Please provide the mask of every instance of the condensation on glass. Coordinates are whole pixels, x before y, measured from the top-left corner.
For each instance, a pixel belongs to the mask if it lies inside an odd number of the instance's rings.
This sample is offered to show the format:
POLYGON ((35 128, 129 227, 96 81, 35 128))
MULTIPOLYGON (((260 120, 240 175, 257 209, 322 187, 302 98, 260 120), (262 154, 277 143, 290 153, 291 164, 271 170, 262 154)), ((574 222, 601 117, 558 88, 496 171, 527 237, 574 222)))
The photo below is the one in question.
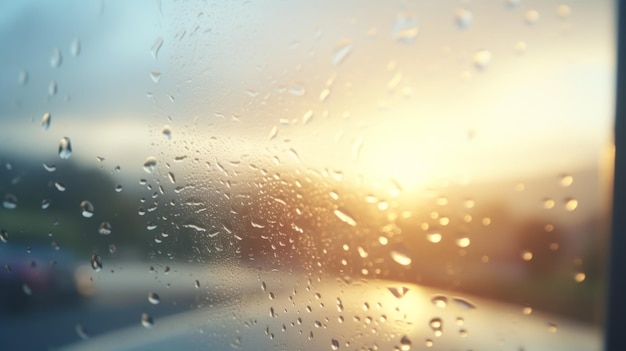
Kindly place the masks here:
POLYGON ((151 2, 127 4, 104 1, 39 3, 35 1, 0 4, 0 33, 6 54, 2 66, 0 117, 0 294, 1 328, 0 348, 149 349, 343 350, 502 349, 601 350, 613 152, 612 132, 615 62, 613 3, 609 1, 520 1, 350 2, 151 2))

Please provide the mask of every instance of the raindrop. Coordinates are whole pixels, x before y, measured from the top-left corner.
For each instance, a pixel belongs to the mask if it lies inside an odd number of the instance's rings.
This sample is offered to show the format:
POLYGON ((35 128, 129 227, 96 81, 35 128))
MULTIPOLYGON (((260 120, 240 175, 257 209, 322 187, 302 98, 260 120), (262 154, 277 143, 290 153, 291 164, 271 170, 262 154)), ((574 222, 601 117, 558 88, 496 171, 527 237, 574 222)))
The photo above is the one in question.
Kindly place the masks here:
POLYGON ((4 242, 2 243, 7 243, 8 241, 8 232, 6 230, 2 229, 0 229, 0 241, 4 242))
POLYGON ((531 25, 536 24, 539 20, 540 16, 538 12, 535 10, 530 10, 528 11, 527 11, 524 17, 525 22, 529 25, 531 25))
POLYGON ((123 189, 122 185, 117 185, 115 188, 115 192, 119 192, 118 193, 122 191, 123 189))
POLYGON ((583 282, 586 278, 586 274, 582 272, 579 272, 574 275, 574 280, 578 283, 579 283, 583 282))
POLYGON ((471 23, 473 18, 473 15, 469 10, 460 8, 455 11, 455 20, 456 24, 460 29, 464 29, 468 27, 471 23))
POLYGON ((427 240, 431 242, 432 243, 437 243, 441 242, 442 238, 442 236, 440 233, 436 232, 434 233, 430 233, 426 235, 427 240))
POLYGON ((102 268, 103 267, 101 258, 99 255, 95 254, 94 253, 91 257, 91 266, 95 272, 100 272, 102 268))
POLYGON ((347 214, 345 210, 335 209, 334 214, 343 222, 351 226, 356 226, 357 222, 353 219, 353 217, 348 214, 347 214))
POLYGON ((431 298, 431 302, 437 307, 442 308, 446 308, 448 302, 448 298, 442 295, 436 295, 431 298))
POLYGON ((110 244, 109 247, 109 253, 114 254, 117 250, 116 246, 114 244, 110 244))
POLYGON ((459 297, 452 297, 452 299, 456 304, 458 306, 464 309, 468 310, 472 310, 476 309, 476 306, 472 303, 466 299, 459 297))
POLYGON ((63 192, 66 190, 66 186, 62 182, 58 181, 57 180, 54 184, 55 187, 58 191, 63 192))
POLYGON ((51 81, 48 87, 48 94, 49 96, 53 96, 56 95, 58 89, 57 84, 55 81, 51 81))
POLYGON ((58 149, 58 153, 60 158, 63 159, 68 159, 71 157, 72 153, 72 149, 71 142, 69 137, 63 137, 60 141, 58 149))
POLYGON ((575 210, 578 206, 578 200, 577 200, 573 198, 567 198, 565 201, 565 207, 566 211, 571 212, 575 210))
POLYGON ((159 295, 153 292, 150 292, 148 295, 148 300, 151 304, 155 305, 160 303, 160 299, 159 295))
POLYGON ((154 83, 156 84, 160 82, 161 76, 161 72, 152 71, 151 73, 150 71, 150 77, 153 82, 154 83))
POLYGON ((153 327, 154 321, 153 323, 153 318, 148 314, 146 313, 142 313, 141 318, 141 322, 142 326, 146 328, 150 328, 153 327))
POLYGON ((53 172, 56 171, 56 165, 49 165, 45 163, 43 163, 43 166, 45 170, 49 172, 53 172))
POLYGON ((75 326, 75 330, 77 334, 81 339, 85 340, 89 338, 89 336, 87 332, 82 325, 78 324, 75 326))
POLYGON ((112 231, 112 227, 110 223, 106 221, 105 221, 100 224, 98 229, 98 233, 102 235, 107 235, 111 234, 112 231))
POLYGON ((521 256, 524 261, 528 261, 532 260, 533 256, 533 253, 529 251, 523 251, 521 256))
POLYGON ((551 322, 549 323, 548 324, 548 331, 551 333, 556 333, 557 331, 557 325, 555 323, 551 322))
POLYGON ((85 200, 80 203, 81 211, 82 216, 86 218, 91 218, 94 214, 94 207, 89 201, 85 200))
POLYGON ((415 40, 419 33, 418 21, 415 15, 411 13, 399 13, 396 18, 396 20, 392 29, 392 39, 398 42, 407 44, 411 43, 415 40))
POLYGON ((25 71, 21 71, 18 75, 18 84, 23 85, 25 85, 28 81, 28 73, 25 71))
POLYGON ((171 183, 174 184, 176 183, 175 175, 171 172, 169 172, 168 175, 168 177, 171 183))
POLYGON ((3 201, 3 207, 7 209, 15 209, 17 206, 17 201, 18 201, 16 196, 12 194, 6 194, 3 201))
POLYGON ((78 38, 74 38, 71 43, 70 46, 70 51, 71 55, 76 57, 77 56, 80 54, 81 46, 80 40, 78 38))
POLYGON ((346 39, 347 40, 340 41, 335 47, 335 48, 332 61, 333 61, 333 65, 337 66, 339 65, 348 57, 352 50, 352 46, 351 41, 346 39))
POLYGON ((143 168, 145 172, 150 174, 153 173, 156 168, 157 163, 157 159, 155 157, 151 156, 150 156, 146 158, 143 164, 143 168))
POLYGON ((24 293, 28 296, 31 296, 32 294, 32 289, 29 287, 30 286, 24 283, 22 286, 22 289, 24 293))
POLYGON ((457 246, 461 248, 466 248, 470 245, 471 241, 468 237, 463 237, 456 240, 456 242, 457 246))
POLYGON ((162 134, 167 140, 171 140, 172 136, 172 131, 170 126, 169 125, 165 125, 162 129, 162 134))
POLYGON ((466 329, 460 329, 459 332, 460 336, 464 338, 468 336, 468 333, 466 329))
POLYGON ((62 56, 61 52, 58 48, 54 48, 52 54, 50 58, 50 65, 53 67, 58 67, 61 65, 62 61, 62 56))
POLYGON ((555 205, 555 201, 553 199, 547 198, 543 200, 543 207, 546 209, 550 209, 554 207, 555 205))
POLYGON ((332 339, 331 342, 331 349, 334 350, 338 350, 340 345, 338 340, 336 339, 332 339))
POLYGON ((159 50, 160 50, 162 46, 164 41, 162 37, 159 36, 158 39, 157 37, 151 48, 151 53, 155 60, 159 60, 158 59, 159 50))
POLYGON ((524 53, 527 49, 527 43, 523 41, 519 41, 515 44, 514 48, 515 52, 519 54, 520 54, 524 53))
POLYGON ((407 287, 401 286, 403 287, 388 287, 388 289, 393 295, 395 297, 399 299, 405 296, 406 294, 409 290, 407 287))
POLYGON ((195 288, 200 288, 200 284, 199 280, 195 280, 194 285, 195 288))
POLYGON ((559 6, 558 5, 556 13, 558 17, 562 19, 564 19, 568 17, 571 13, 571 8, 567 5, 563 4, 559 6))
POLYGON ((296 84, 289 89, 289 93, 296 96, 303 96, 306 94, 306 90, 304 86, 301 84, 296 84))
POLYGON ((442 319, 440 318, 434 318, 430 320, 429 325, 434 332, 435 330, 435 335, 438 336, 440 336, 442 331, 443 325, 442 319))
POLYGON ((51 114, 49 113, 45 113, 42 118, 41 123, 42 126, 44 130, 48 130, 50 126, 51 122, 51 114))
POLYGON ((490 64, 492 60, 492 55, 490 51, 486 50, 478 50, 474 55, 474 64, 476 68, 482 71, 482 70, 486 70, 490 64))
POLYGON ((404 266, 407 266, 411 264, 412 260, 407 254, 395 250, 391 250, 390 254, 393 260, 397 263, 404 266))
POLYGON ((401 338, 400 343, 400 350, 405 351, 406 351, 410 350, 412 345, 411 341, 406 334, 401 338))
POLYGON ((566 187, 568 187, 573 184, 574 180, 572 176, 570 175, 562 175, 558 178, 560 178, 559 182, 561 186, 566 187))
POLYGON ((427 347, 431 347, 433 346, 433 342, 432 339, 426 339, 425 342, 425 346, 427 347))

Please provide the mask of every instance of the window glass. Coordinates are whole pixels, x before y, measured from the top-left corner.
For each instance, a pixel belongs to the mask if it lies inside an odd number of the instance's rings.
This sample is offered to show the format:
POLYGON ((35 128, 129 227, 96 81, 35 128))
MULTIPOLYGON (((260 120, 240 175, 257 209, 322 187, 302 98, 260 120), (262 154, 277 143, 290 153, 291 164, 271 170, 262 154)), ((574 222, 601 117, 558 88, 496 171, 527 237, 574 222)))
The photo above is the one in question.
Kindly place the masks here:
POLYGON ((447 349, 472 350, 601 350, 613 158, 612 140, 615 64, 615 4, 611 1, 402 1, 196 2, 174 1, 123 2, 104 1, 10 2, 0 4, 0 37, 4 54, 0 71, 0 349, 109 349, 382 350, 447 349))

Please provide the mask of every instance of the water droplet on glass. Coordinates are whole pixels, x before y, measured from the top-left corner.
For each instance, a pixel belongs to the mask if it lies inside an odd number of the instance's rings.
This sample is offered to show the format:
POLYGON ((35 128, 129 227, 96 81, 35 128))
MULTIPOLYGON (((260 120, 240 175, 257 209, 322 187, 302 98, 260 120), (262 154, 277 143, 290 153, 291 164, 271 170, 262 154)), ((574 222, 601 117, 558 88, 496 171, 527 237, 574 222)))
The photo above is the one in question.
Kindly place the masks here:
POLYGON ((473 18, 473 15, 469 10, 460 8, 455 11, 455 20, 456 24, 460 29, 464 29, 468 27, 471 23, 473 18))
POLYGON ((66 186, 62 182, 58 181, 57 180, 54 184, 55 187, 58 191, 63 192, 66 190, 66 186))
POLYGON ((57 84, 55 81, 51 81, 48 87, 48 95, 51 96, 52 96, 56 95, 58 88, 57 84))
POLYGON ((112 227, 110 223, 106 221, 105 221, 100 224, 98 229, 98 233, 102 235, 107 235, 111 234, 112 231, 112 227))
POLYGON ((515 52, 519 54, 526 52, 527 48, 527 43, 523 41, 517 41, 514 47, 515 52))
POLYGON ((195 288, 200 288, 200 284, 199 280, 195 280, 194 285, 195 288))
POLYGON ((442 236, 439 232, 436 232, 432 233, 428 233, 426 236, 427 240, 432 243, 437 243, 441 242, 442 238, 442 236))
POLYGON ((335 47, 335 48, 332 61, 333 61, 333 65, 337 66, 339 65, 348 57, 352 50, 352 46, 351 41, 346 39, 339 42, 335 47))
POLYGON ((81 46, 80 40, 78 38, 74 38, 71 43, 70 46, 70 51, 71 55, 76 57, 77 56, 80 54, 81 46))
POLYGON ((566 211, 570 212, 576 210, 576 209, 578 206, 578 200, 577 200, 573 198, 568 198, 566 199, 565 200, 565 207, 566 211))
POLYGON ((43 166, 45 170, 49 172, 53 172, 56 171, 56 165, 49 165, 45 163, 43 163, 43 166))
POLYGON ((435 332, 435 336, 440 336, 442 335, 443 323, 441 318, 434 318, 430 320, 429 325, 434 332, 435 332))
POLYGON ((7 209, 15 209, 17 206, 17 201, 18 201, 16 196, 12 194, 6 194, 3 201, 3 207, 7 209))
POLYGON ((89 201, 85 200, 80 203, 81 211, 82 216, 86 218, 91 218, 94 214, 94 207, 89 201))
POLYGON ((160 50, 162 46, 164 41, 162 37, 157 37, 151 48, 151 53, 155 60, 158 60, 158 55, 160 50))
POLYGON ((42 118, 41 123, 42 126, 44 130, 48 130, 50 126, 51 122, 51 114, 49 113, 45 113, 42 118))
POLYGON ((336 209, 335 211, 334 209, 334 214, 343 222, 351 226, 356 226, 357 222, 344 210, 336 209))
POLYGON ((536 24, 539 20, 540 16, 538 12, 535 10, 531 10, 527 11, 524 17, 525 22, 530 25, 536 24))
POLYGON ((28 74, 26 71, 22 71, 18 74, 18 78, 17 80, 19 85, 25 85, 28 81, 28 74))
POLYGON ((147 230, 153 230, 157 228, 157 225, 153 222, 148 222, 146 226, 147 230))
POLYGON ((476 309, 476 306, 468 300, 461 297, 452 297, 452 299, 456 304, 458 306, 464 309, 468 310, 472 310, 476 309))
POLYGON ((388 289, 393 295, 395 297, 399 299, 405 296, 406 294, 409 290, 408 288, 403 286, 404 287, 388 287, 388 289))
POLYGON ((578 283, 582 283, 586 278, 586 274, 582 272, 579 272, 574 275, 574 280, 578 283))
POLYGON ((474 64, 477 69, 482 70, 486 70, 490 64, 492 60, 492 55, 490 51, 486 50, 478 50, 474 55, 474 64))
POLYGON ((168 177, 171 183, 174 184, 176 183, 176 181, 174 173, 170 172, 168 172, 168 177))
POLYGON ((170 126, 169 125, 165 125, 162 130, 162 134, 167 140, 171 140, 172 136, 172 131, 170 126))
POLYGON ((91 257, 91 266, 94 271, 99 272, 100 272, 103 266, 102 263, 102 261, 100 256, 96 254, 93 254, 91 257))
POLYGON ((549 322, 548 325, 548 331, 551 333, 556 333, 557 331, 557 325, 555 323, 551 322, 549 322))
POLYGON ((427 347, 431 347, 433 346, 433 342, 432 339, 426 339, 425 342, 425 346, 427 347))
POLYGON ((24 283, 22 286, 22 289, 24 293, 28 296, 31 296, 32 294, 32 290, 29 285, 28 285, 24 283))
POLYGON ((293 95, 298 96, 303 96, 306 94, 306 90, 303 84, 295 84, 290 88, 288 92, 293 95))
POLYGON ((560 182, 559 180, 560 185, 564 187, 568 187, 572 185, 574 181, 573 177, 569 175, 562 175, 558 178, 560 178, 560 182))
POLYGON ((554 207, 555 205, 555 201, 553 199, 547 198, 543 200, 543 207, 546 209, 550 209, 554 207))
POLYGON ((442 295, 436 295, 431 298, 431 302, 437 307, 441 308, 445 308, 447 306, 448 298, 442 295))
POLYGON ((114 244, 110 244, 109 247, 109 253, 114 254, 117 250, 116 246, 114 244))
POLYGON ((153 173, 156 168, 157 163, 157 159, 155 157, 151 156, 150 156, 146 158, 143 164, 143 168, 145 172, 150 174, 153 173))
POLYGON ((60 141, 58 149, 58 153, 60 158, 63 159, 68 159, 71 157, 72 153, 72 149, 71 142, 69 137, 63 137, 60 141))
POLYGON ((115 188, 115 192, 119 192, 118 193, 122 191, 123 189, 122 185, 117 185, 115 188))
POLYGON ((411 264, 412 260, 407 254, 396 250, 391 250, 390 254, 393 260, 397 263, 404 266, 407 266, 411 264))
POLYGON ((406 351, 410 350, 412 345, 411 341, 406 334, 401 338, 400 343, 400 350, 405 351, 406 351))
POLYGON ((336 339, 332 339, 331 342, 331 349, 334 350, 338 350, 340 345, 338 340, 336 339))
POLYGON ((559 6, 558 5, 556 13, 558 17, 562 19, 563 19, 567 18, 570 14, 571 12, 571 8, 567 5, 563 4, 559 6))
POLYGON ((78 324, 75 326, 75 330, 77 334, 81 339, 85 340, 89 338, 89 336, 87 332, 82 325, 78 324))
POLYGON ((57 67, 61 65, 62 61, 62 56, 61 52, 58 48, 54 48, 52 54, 50 58, 50 65, 53 67, 57 67))
POLYGON ((533 256, 533 253, 529 251, 523 251, 521 255, 523 260, 525 261, 529 261, 532 260, 533 256))
POLYGON ((159 295, 153 292, 150 292, 148 295, 148 300, 150 303, 155 305, 160 303, 160 299, 159 295))
POLYGON ((415 15, 411 13, 400 13, 396 16, 396 20, 393 26, 392 31, 392 39, 398 42, 407 44, 411 43, 415 40, 419 33, 418 21, 415 15))
POLYGON ((0 241, 4 243, 7 243, 8 241, 8 236, 9 236, 7 231, 3 229, 0 229, 0 241))
POLYGON ((146 328, 152 328, 154 323, 152 318, 149 314, 145 313, 142 313, 141 318, 141 322, 142 326, 146 328))
POLYGON ((456 240, 456 242, 457 246, 461 248, 466 248, 471 244, 471 240, 467 237, 463 237, 456 240))
POLYGON ((150 77, 153 82, 154 83, 156 84, 160 82, 161 76, 161 72, 160 72, 152 71, 154 72, 150 72, 150 77))

